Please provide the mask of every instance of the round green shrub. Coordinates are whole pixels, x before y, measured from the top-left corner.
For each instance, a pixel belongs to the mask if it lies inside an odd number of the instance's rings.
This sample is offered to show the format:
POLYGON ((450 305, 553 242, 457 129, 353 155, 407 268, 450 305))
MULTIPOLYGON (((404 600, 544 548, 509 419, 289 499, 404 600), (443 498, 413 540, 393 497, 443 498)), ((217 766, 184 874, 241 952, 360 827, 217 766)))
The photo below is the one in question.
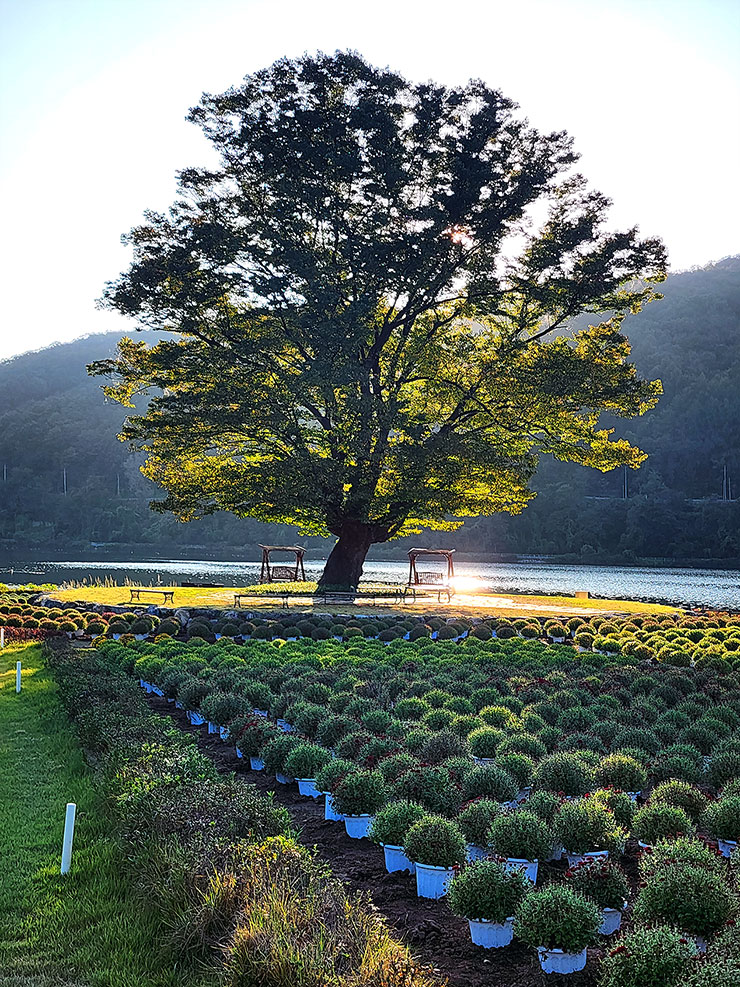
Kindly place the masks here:
POLYGON ((533 860, 549 856, 553 848, 553 836, 548 826, 539 816, 526 810, 503 812, 493 820, 489 834, 489 842, 498 854, 507 858, 533 860))
POLYGON ((589 767, 577 754, 566 752, 558 752, 547 756, 536 766, 532 779, 532 788, 537 789, 544 789, 568 796, 578 796, 584 794, 593 788, 593 772, 589 767))
POLYGON ((553 829, 558 840, 570 854, 579 854, 600 850, 616 851, 624 845, 626 834, 618 825, 614 816, 601 802, 591 798, 585 798, 578 801, 563 803, 556 813, 553 822, 553 829))
POLYGON ((641 792, 647 783, 647 773, 639 762, 625 755, 615 753, 607 756, 600 761, 595 770, 595 779, 600 787, 613 787, 626 792, 641 792))
POLYGON ((345 776, 333 789, 334 804, 337 812, 343 815, 371 815, 377 812, 388 798, 388 788, 382 775, 379 771, 370 771, 358 770, 345 776))
POLYGON ((496 765, 478 765, 467 774, 463 782, 463 791, 466 799, 485 798, 490 798, 500 802, 510 802, 515 798, 518 792, 518 787, 511 775, 496 765))
POLYGON ((606 857, 586 859, 568 870, 565 875, 566 882, 574 890, 595 903, 600 909, 607 908, 622 909, 629 893, 629 883, 623 870, 615 863, 606 857))
POLYGON ((662 803, 682 808, 690 818, 695 821, 700 817, 707 805, 707 798, 698 788, 682 780, 673 779, 661 783, 655 787, 650 797, 650 803, 662 803))
POLYGON ((468 743, 472 756, 480 758, 494 758, 501 743, 505 738, 505 734, 501 730, 493 728, 488 725, 472 731, 468 736, 468 743))
POLYGON ((617 945, 607 952, 601 963, 599 987, 684 987, 689 973, 689 965, 696 953, 695 946, 680 931, 664 926, 648 928, 639 928, 621 936, 617 945))
POLYGON ((480 847, 486 847, 489 843, 489 831, 494 820, 502 811, 500 803, 489 799, 479 798, 466 805, 456 820, 468 843, 480 847))
POLYGON ((513 915, 525 897, 531 891, 531 885, 524 873, 518 870, 510 871, 497 861, 491 860, 478 860, 453 879, 448 893, 450 909, 455 914, 468 919, 489 921, 500 924, 513 915))
POLYGON ((645 805, 636 812, 633 820, 632 831, 633 836, 641 842, 651 845, 662 839, 674 839, 679 836, 690 835, 693 831, 693 825, 689 817, 684 810, 676 806, 658 802, 645 805))
POLYGON ((421 819, 411 826, 406 835, 403 846, 406 857, 417 863, 450 868, 463 862, 466 854, 465 840, 462 832, 455 822, 437 815, 430 815, 421 819))
POLYGON ((295 778, 315 778, 318 771, 331 760, 331 755, 326 749, 318 745, 307 742, 296 744, 285 760, 285 774, 295 778))
POLYGON ((559 949, 571 953, 578 953, 595 942, 601 922, 601 914, 593 903, 563 884, 550 884, 539 890, 533 891, 523 899, 517 912, 514 928, 515 937, 533 948, 559 949))
POLYGON ((426 811, 420 804, 404 800, 390 802, 378 811, 373 820, 369 834, 371 841, 381 845, 402 846, 407 833, 411 826, 427 815, 426 811))
POLYGON ((675 870, 667 869, 649 879, 637 898, 634 908, 635 918, 650 922, 672 925, 690 934, 707 938, 717 931, 731 916, 733 909, 732 893, 719 875, 694 866, 686 866, 675 870))
POLYGON ((323 792, 333 792, 339 783, 348 775, 359 770, 358 766, 352 761, 339 758, 331 759, 316 772, 315 784, 318 789, 323 792))
POLYGON ((709 805, 704 814, 703 823, 709 833, 716 839, 735 841, 740 841, 740 794, 733 796, 723 797, 709 805))

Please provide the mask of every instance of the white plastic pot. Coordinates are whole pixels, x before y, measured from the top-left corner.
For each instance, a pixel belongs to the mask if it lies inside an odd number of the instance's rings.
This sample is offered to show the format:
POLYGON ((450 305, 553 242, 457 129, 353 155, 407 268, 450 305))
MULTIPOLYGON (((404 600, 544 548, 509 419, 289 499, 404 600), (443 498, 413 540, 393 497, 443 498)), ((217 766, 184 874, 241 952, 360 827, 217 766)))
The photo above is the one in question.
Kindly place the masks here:
POLYGON ((531 860, 516 858, 507 858, 505 865, 506 869, 510 871, 514 871, 518 870, 523 872, 527 878, 532 884, 536 884, 538 872, 538 859, 531 860))
POLYGON ((200 714, 196 712, 192 711, 188 711, 188 715, 191 723, 193 725, 199 726, 205 724, 205 718, 200 714))
POLYGON ((402 847, 388 844, 383 845, 385 860, 386 872, 391 873, 399 871, 407 871, 413 875, 415 872, 415 864, 405 854, 402 847))
POLYGON ((235 749, 237 758, 241 760, 244 756, 240 749, 236 745, 235 749))
POLYGON ((325 792, 325 820, 332 821, 343 821, 343 816, 336 811, 331 793, 325 792))
POLYGON ((310 797, 316 799, 320 797, 321 793, 316 787, 315 782, 315 778, 295 778, 296 782, 298 783, 299 793, 303 796, 310 797))
POLYGON ((729 858, 738 845, 738 841, 734 840, 726 840, 718 839, 718 848, 724 857, 729 858))
POLYGON ((284 732, 287 733, 293 732, 294 729, 292 725, 282 718, 278 718, 276 721, 277 726, 284 732))
POLYGON ((438 899, 446 895, 451 881, 455 873, 455 869, 416 862, 417 896, 434 899, 438 899))
POLYGON ((263 760, 257 757, 249 756, 251 770, 256 771, 263 771, 265 767, 263 760))
POLYGON ((609 854, 609 850, 599 850, 597 851, 591 851, 581 854, 575 854, 565 851, 569 866, 573 867, 581 863, 586 860, 597 858, 608 858, 609 854))
POLYGON ((485 859, 489 856, 490 852, 488 848, 473 844, 468 843, 466 846, 466 859, 469 864, 477 860, 485 859))
POLYGON ((482 765, 490 765, 496 763, 496 759, 494 758, 479 757, 473 756, 473 760, 475 764, 482 765))
POLYGON ((636 792, 629 792, 627 793, 632 801, 636 802, 638 798, 641 794, 641 790, 636 792))
POLYGON ((552 854, 548 857, 543 859, 544 862, 556 862, 561 860, 564 852, 562 844, 557 843, 553 848, 552 854))
POLYGON ((219 734, 221 741, 225 742, 228 741, 230 732, 228 727, 222 726, 219 729, 219 734))
POLYGON ((598 931, 602 935, 611 935, 620 929, 622 918, 622 910, 613 908, 606 907, 602 909, 602 922, 598 931))
POLYGON ((280 772, 276 772, 275 777, 277 782, 284 785, 291 784, 294 780, 294 779, 280 772))
POLYGON ((342 817, 345 825, 345 829, 348 836, 354 839, 361 839, 367 837, 369 829, 375 816, 368 814, 349 815, 345 814, 342 817))
POLYGON ((580 953, 569 953, 559 949, 549 949, 539 946, 538 951, 538 957, 542 971, 546 973, 556 973, 565 974, 577 972, 584 969, 587 961, 587 951, 585 947, 580 953))
POLYGON ((267 718, 266 717, 268 716, 268 711, 255 708, 253 708, 253 713, 258 716, 267 718))
POLYGON ((208 734, 210 735, 219 733, 219 725, 211 721, 208 721, 208 734))
POLYGON ((513 938, 513 930, 514 916, 506 918, 505 923, 495 923, 489 920, 479 920, 469 919, 469 925, 472 943, 487 948, 501 948, 510 944, 513 938))

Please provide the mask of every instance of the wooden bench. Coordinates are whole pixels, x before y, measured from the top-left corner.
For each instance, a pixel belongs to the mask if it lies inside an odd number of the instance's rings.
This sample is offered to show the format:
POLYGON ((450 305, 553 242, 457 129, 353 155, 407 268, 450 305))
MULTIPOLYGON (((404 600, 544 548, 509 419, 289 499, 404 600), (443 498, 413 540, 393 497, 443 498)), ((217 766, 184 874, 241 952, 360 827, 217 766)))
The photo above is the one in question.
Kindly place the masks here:
POLYGON ((404 587, 402 592, 404 603, 409 597, 415 603, 418 595, 432 594, 436 591, 438 603, 443 603, 442 597, 446 596, 446 602, 450 604, 454 589, 446 582, 443 574, 435 571, 423 571, 417 573, 417 581, 404 587), (427 585, 432 589, 426 590, 427 585))
POLYGON ((138 588, 130 588, 130 601, 140 600, 140 593, 162 595, 164 599, 163 601, 166 605, 169 597, 169 602, 174 605, 173 597, 174 595, 174 590, 162 590, 138 588))
POLYGON ((280 596, 283 609, 288 609, 288 602, 289 596, 288 592, 284 592, 276 591, 276 594, 258 594, 240 593, 234 594, 234 605, 235 609, 239 609, 241 600, 246 599, 254 601, 257 598, 262 599, 271 595, 280 596))

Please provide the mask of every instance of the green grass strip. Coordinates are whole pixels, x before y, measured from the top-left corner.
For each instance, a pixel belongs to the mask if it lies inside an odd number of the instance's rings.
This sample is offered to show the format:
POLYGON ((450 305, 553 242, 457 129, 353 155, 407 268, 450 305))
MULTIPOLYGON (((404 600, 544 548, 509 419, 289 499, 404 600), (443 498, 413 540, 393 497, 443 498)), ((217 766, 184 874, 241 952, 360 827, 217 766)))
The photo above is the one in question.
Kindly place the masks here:
POLYGON ((67 984, 95 987, 181 987, 195 982, 182 970, 176 971, 157 956, 158 920, 135 898, 134 889, 111 833, 111 821, 57 695, 54 682, 43 666, 40 646, 13 646, 0 653, 0 893, 0 986, 14 987, 62 987, 67 984), (77 823, 71 873, 63 877, 59 874, 65 806, 69 800, 77 803, 77 823), (15 661, 23 664, 21 695, 15 693, 15 661))

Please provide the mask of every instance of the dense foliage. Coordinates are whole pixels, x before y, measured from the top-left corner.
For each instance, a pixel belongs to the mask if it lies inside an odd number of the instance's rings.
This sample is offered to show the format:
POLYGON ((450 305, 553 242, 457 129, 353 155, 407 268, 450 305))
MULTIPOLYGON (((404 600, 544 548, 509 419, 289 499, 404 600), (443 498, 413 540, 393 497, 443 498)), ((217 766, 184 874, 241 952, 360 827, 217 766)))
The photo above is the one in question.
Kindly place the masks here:
MULTIPOLYGON (((641 557, 696 558, 740 558, 740 503, 720 502, 723 464, 728 464, 735 494, 740 488, 739 436, 740 392, 733 382, 740 378, 740 350, 738 346, 740 259, 734 258, 702 270, 671 275, 661 289, 665 298, 626 321, 636 363, 643 376, 660 376, 665 391, 657 408, 628 425, 626 434, 650 455, 640 470, 629 474, 630 499, 622 500, 622 472, 604 474, 543 459, 534 485, 539 494, 521 515, 468 520, 462 529, 443 536, 451 548, 478 553, 568 554, 587 561, 641 557)), ((160 547, 174 554, 199 545, 258 559, 257 542, 294 544, 296 530, 221 513, 186 525, 148 510, 148 502, 157 496, 157 487, 138 472, 139 457, 115 439, 125 414, 117 404, 101 404, 97 383, 86 376, 85 365, 113 354, 115 337, 101 334, 0 362, 0 470, 7 465, 0 522, 0 547, 25 550, 34 546, 81 552, 93 542, 160 547), (64 497, 62 471, 66 465, 68 492, 64 497)), ((401 558, 409 540, 374 548, 375 555, 401 558)), ((327 541, 309 536, 307 545, 326 546, 327 541)))

